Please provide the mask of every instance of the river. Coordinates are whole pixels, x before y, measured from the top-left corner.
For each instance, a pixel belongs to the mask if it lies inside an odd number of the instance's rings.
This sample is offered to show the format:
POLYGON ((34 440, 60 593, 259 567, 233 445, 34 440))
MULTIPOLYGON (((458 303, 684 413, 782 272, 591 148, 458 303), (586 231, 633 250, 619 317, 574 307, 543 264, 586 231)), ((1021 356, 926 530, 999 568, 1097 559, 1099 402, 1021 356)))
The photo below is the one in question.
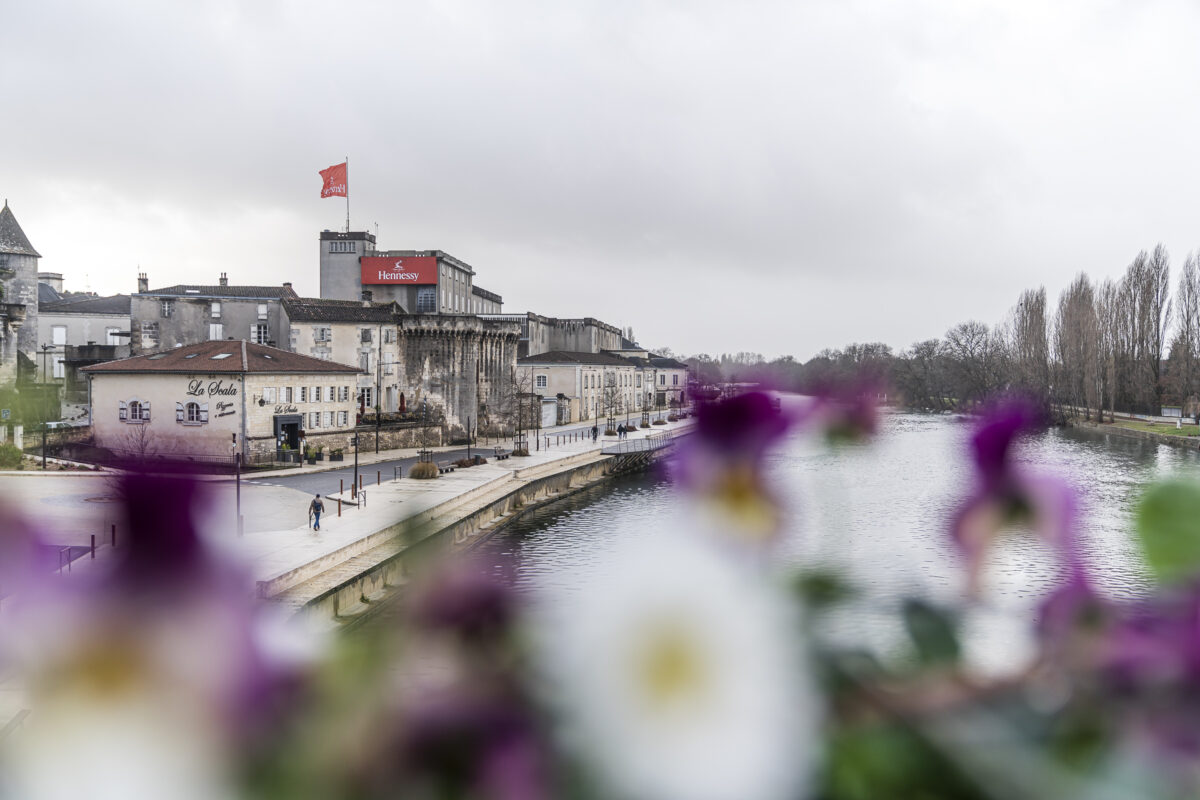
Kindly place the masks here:
MULTIPOLYGON (((772 555, 780 569, 816 567, 838 571, 859 590, 855 601, 825 622, 827 634, 890 658, 903 652, 894 614, 904 596, 916 595, 944 605, 962 600, 963 575, 948 539, 946 519, 974 480, 965 450, 972 426, 962 417, 885 412, 879 435, 871 443, 830 449, 802 435, 793 436, 768 460, 768 471, 795 518, 772 555)), ((1114 597, 1137 596, 1149 583, 1130 530, 1132 513, 1141 489, 1158 477, 1198 470, 1197 452, 1075 428, 1050 430, 1022 443, 1018 460, 1069 479, 1080 491, 1082 514, 1080 529, 1087 564, 1099 589, 1114 597)), ((532 594, 576 580, 608 550, 627 537, 652 537, 674 518, 682 501, 662 475, 648 474, 595 487, 527 515, 490 543, 489 552, 512 568, 520 590, 532 594)), ((1040 598, 1060 579, 1054 556, 1033 536, 1019 533, 1006 538, 993 551, 984 573, 985 592, 961 621, 966 659, 981 671, 1001 671, 1019 666, 1031 655, 1030 624, 1040 598)))

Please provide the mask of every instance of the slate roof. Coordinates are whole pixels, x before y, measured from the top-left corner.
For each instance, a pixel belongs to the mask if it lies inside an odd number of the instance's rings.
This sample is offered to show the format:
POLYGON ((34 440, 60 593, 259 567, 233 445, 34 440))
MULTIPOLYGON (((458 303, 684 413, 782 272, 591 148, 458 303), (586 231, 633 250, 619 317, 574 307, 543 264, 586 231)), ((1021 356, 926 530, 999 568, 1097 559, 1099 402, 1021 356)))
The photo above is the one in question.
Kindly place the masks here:
POLYGON ((353 375, 362 371, 357 367, 345 365, 243 340, 225 340, 204 342, 145 355, 88 366, 80 370, 89 373, 167 373, 210 374, 271 373, 338 374, 353 375))
POLYGON ((61 301, 62 297, 53 287, 45 283, 38 282, 38 300, 39 308, 46 304, 61 301))
POLYGON ((27 255, 35 256, 40 258, 40 254, 35 250, 18 223, 6 201, 0 212, 0 253, 27 255))
POLYGON ((109 314, 120 315, 130 315, 130 296, 119 294, 114 296, 104 297, 95 297, 65 298, 55 302, 39 303, 39 313, 109 314))
POLYGON ((384 303, 365 305, 360 301, 313 298, 298 298, 283 300, 283 306, 291 322, 331 322, 392 323, 396 314, 401 313, 395 303, 384 303))
POLYGON ((688 369, 687 365, 673 358, 651 355, 649 359, 650 363, 656 368, 671 369, 688 369))
POLYGON ((543 353, 525 357, 518 360, 519 364, 581 364, 601 366, 622 366, 627 367, 632 365, 631 360, 605 353, 576 352, 560 351, 550 351, 543 353))
POLYGON ((174 285, 166 287, 138 293, 143 296, 198 297, 227 297, 273 299, 294 298, 299 297, 290 286, 232 286, 210 285, 174 285))

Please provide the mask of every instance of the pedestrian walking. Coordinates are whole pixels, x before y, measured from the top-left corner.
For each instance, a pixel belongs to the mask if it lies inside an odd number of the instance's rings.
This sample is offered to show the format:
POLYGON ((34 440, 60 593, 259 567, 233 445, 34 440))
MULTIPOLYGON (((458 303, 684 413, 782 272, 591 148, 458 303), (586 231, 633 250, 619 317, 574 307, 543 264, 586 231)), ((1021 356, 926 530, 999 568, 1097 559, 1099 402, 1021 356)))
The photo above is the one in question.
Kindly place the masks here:
POLYGON ((593 440, 594 444, 598 438, 598 426, 594 424, 591 430, 593 440))
POLYGON ((319 494, 316 494, 313 500, 310 502, 309 511, 310 516, 313 520, 313 531, 320 531, 320 516, 323 512, 323 504, 319 494))
POLYGON ((619 425, 617 430, 618 434, 618 439, 620 440, 625 438, 625 427, 622 423, 621 425, 619 425))

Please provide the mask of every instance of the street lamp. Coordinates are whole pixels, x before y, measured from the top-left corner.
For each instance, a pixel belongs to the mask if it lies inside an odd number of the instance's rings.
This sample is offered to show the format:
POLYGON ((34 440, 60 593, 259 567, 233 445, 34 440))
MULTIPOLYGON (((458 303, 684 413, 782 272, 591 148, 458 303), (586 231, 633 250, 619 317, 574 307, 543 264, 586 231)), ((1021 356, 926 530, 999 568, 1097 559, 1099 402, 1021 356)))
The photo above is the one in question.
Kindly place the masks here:
POLYGON ((244 520, 240 510, 240 469, 241 455, 237 448, 237 432, 231 434, 232 436, 231 451, 233 453, 235 468, 236 506, 237 536, 241 537, 244 532, 244 520))

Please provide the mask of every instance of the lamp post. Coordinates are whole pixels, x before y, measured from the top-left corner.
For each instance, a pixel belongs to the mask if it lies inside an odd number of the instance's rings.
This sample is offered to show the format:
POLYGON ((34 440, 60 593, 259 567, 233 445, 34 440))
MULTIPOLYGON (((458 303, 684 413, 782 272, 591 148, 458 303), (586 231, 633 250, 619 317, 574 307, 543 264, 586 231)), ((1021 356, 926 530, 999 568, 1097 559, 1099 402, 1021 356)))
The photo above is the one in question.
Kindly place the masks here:
MULTIPOLYGON (((351 438, 351 444, 354 448, 354 473, 352 487, 352 497, 356 497, 358 481, 358 460, 359 438, 357 429, 351 438)), ((360 408, 363 398, 363 393, 360 389, 359 396, 360 408)))
POLYGON ((235 472, 236 508, 237 534, 240 538, 244 532, 244 521, 240 509, 240 469, 241 455, 237 448, 237 433, 231 433, 232 437, 231 450, 234 456, 235 472))

